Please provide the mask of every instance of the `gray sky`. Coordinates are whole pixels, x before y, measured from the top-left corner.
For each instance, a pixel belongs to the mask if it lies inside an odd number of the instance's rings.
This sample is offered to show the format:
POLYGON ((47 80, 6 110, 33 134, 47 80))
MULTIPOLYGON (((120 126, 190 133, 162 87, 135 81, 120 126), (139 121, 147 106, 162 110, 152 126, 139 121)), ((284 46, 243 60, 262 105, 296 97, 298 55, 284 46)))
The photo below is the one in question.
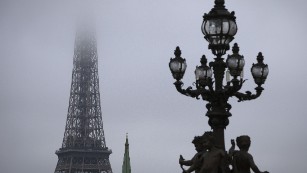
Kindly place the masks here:
MULTIPOLYGON (((0 89, 0 168, 2 173, 32 173, 53 172, 58 158, 54 153, 61 145, 65 126, 71 79, 76 16, 89 9, 96 15, 97 27, 100 85, 104 126, 107 146, 113 150, 110 159, 114 173, 120 173, 124 151, 125 133, 129 133, 132 173, 181 172, 178 162, 179 154, 183 154, 184 158, 191 158, 195 152, 191 141, 195 135, 199 135, 210 129, 207 122, 205 102, 180 95, 173 85, 174 81, 168 68, 168 62, 176 46, 181 47, 183 57, 187 60, 188 66, 184 79, 186 87, 191 85, 194 79, 194 69, 203 53, 210 61, 214 57, 207 48, 208 44, 204 39, 200 29, 203 13, 208 12, 213 6, 213 0, 94 0, 90 1, 93 8, 80 9, 85 6, 83 1, 1 0, 0 5, 0 89)), ((307 131, 305 123, 307 119, 305 111, 307 94, 307 72, 305 68, 307 61, 305 53, 307 36, 306 32, 307 22, 306 0, 287 0, 226 0, 226 7, 231 11, 235 10, 239 30, 232 44, 237 42, 246 61, 245 76, 248 80, 242 90, 253 90, 255 85, 250 74, 250 66, 256 62, 256 57, 259 51, 263 52, 265 63, 269 63, 270 73, 264 86, 265 90, 258 100, 237 103, 235 99, 230 99, 232 106, 230 123, 226 131, 226 148, 230 148, 230 139, 246 134, 251 136, 252 142, 250 151, 260 169, 272 172, 285 173, 291 172, 302 173, 307 169, 306 161, 307 131)))

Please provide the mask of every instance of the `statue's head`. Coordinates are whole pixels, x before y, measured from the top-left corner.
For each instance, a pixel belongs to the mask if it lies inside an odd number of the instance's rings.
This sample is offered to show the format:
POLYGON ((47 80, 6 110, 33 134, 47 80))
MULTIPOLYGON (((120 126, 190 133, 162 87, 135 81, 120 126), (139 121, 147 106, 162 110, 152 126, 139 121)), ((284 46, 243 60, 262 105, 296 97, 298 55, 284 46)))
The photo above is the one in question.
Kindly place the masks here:
POLYGON ((206 149, 211 149, 214 145, 213 146, 214 140, 213 133, 211 132, 205 132, 202 137, 202 145, 204 148, 204 149, 208 150, 206 149))
POLYGON ((200 136, 195 136, 192 142, 194 144, 195 148, 196 151, 199 152, 203 150, 202 141, 202 137, 200 136))
POLYGON ((237 146, 241 149, 239 150, 244 150, 248 151, 249 148, 251 143, 250 137, 246 135, 243 135, 236 138, 236 140, 237 146))

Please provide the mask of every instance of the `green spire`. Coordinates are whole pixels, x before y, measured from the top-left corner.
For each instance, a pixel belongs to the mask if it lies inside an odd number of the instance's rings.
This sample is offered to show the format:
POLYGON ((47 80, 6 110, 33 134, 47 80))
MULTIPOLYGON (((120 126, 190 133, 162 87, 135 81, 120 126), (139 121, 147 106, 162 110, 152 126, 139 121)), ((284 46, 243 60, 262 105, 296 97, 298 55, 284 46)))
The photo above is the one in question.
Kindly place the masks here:
POLYGON ((122 169, 122 173, 131 173, 131 167, 130 163, 129 150, 128 136, 128 132, 126 135, 125 151, 123 161, 122 169))

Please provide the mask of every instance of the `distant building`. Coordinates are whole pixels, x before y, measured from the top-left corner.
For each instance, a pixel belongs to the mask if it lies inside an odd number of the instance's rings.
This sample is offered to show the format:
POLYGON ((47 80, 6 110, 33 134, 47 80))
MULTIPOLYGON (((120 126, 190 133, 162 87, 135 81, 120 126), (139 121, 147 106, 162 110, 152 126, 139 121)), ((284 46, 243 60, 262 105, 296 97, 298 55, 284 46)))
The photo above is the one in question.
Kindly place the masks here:
POLYGON ((123 161, 122 169, 122 173, 131 173, 131 167, 130 163, 129 150, 128 135, 127 133, 126 138, 125 147, 125 151, 123 161))

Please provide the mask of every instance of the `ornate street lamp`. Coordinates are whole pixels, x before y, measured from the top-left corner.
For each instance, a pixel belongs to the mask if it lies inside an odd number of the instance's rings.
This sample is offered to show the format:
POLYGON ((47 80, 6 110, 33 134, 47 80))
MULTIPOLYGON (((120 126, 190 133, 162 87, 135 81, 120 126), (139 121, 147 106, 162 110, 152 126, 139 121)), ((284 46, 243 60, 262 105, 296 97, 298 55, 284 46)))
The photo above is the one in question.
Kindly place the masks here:
POLYGON ((185 72, 187 66, 186 63, 185 58, 184 60, 181 56, 181 51, 179 47, 176 47, 176 48, 175 52, 174 50, 175 58, 171 58, 169 65, 169 67, 174 78, 175 79, 178 81, 181 80, 185 72))
POLYGON ((239 48, 237 43, 235 43, 232 50, 233 52, 233 54, 232 55, 228 55, 228 57, 226 61, 227 66, 229 70, 229 73, 235 78, 243 73, 243 68, 245 64, 244 57, 241 55, 239 55, 239 48))
POLYGON ((257 62, 258 60, 257 64, 253 64, 252 68, 251 69, 252 74, 256 84, 258 84, 260 86, 264 83, 267 77, 269 72, 268 65, 264 64, 263 61, 264 59, 261 52, 260 51, 257 57, 257 62))
POLYGON ((207 60, 205 56, 206 55, 203 55, 200 62, 201 62, 201 66, 196 66, 195 73, 196 83, 196 87, 198 88, 207 87, 205 86, 210 86, 212 83, 212 72, 211 68, 207 66, 207 60))
POLYGON ((236 13, 232 12, 231 13, 225 8, 224 4, 224 0, 216 0, 214 8, 207 14, 205 13, 203 17, 203 21, 201 29, 203 33, 205 36, 204 37, 209 43, 209 49, 211 49, 213 54, 219 57, 225 54, 228 49, 229 51, 229 43, 234 39, 234 35, 237 33, 237 25, 235 19, 237 18, 233 15, 236 13))
POLYGON ((203 55, 201 59, 201 65, 196 67, 195 72, 196 82, 196 89, 189 87, 183 90, 183 83, 181 80, 187 67, 185 59, 181 58, 181 52, 179 47, 176 48, 175 53, 175 58, 170 60, 169 66, 173 76, 176 81, 175 84, 177 91, 184 95, 198 99, 201 97, 203 100, 209 102, 205 105, 208 110, 206 114, 209 118, 209 124, 213 130, 214 143, 219 148, 225 151, 224 130, 229 123, 231 105, 227 102, 230 97, 236 97, 239 102, 242 101, 255 99, 260 96, 263 90, 262 86, 267 78, 269 72, 268 65, 264 64, 262 53, 259 53, 257 57, 257 63, 252 66, 251 70, 254 80, 257 85, 255 89, 256 93, 253 95, 251 91, 239 92, 245 80, 243 80, 243 70, 245 63, 244 57, 239 54, 239 47, 237 43, 234 44, 232 50, 232 54, 228 56, 226 61, 222 57, 229 49, 229 45, 237 32, 237 27, 235 13, 227 10, 224 5, 224 0, 215 0, 215 7, 207 14, 205 13, 203 17, 204 18, 201 29, 204 35, 204 37, 209 43, 209 48, 215 56, 214 60, 207 65, 207 58, 203 55), (226 73, 226 82, 223 81, 226 73))

